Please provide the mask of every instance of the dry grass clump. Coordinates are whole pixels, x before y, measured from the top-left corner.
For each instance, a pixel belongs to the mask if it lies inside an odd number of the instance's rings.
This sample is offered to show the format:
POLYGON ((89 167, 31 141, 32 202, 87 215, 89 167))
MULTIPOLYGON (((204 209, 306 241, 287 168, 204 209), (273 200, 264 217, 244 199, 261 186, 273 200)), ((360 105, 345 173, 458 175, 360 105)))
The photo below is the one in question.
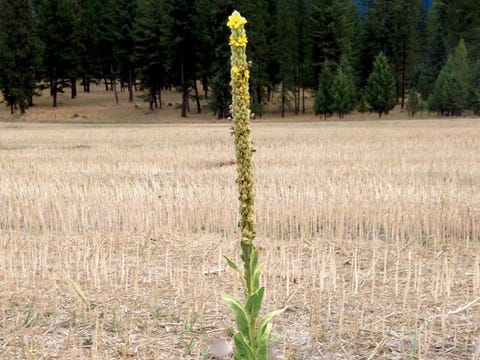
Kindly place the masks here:
MULTIPOLYGON (((135 358, 140 359, 209 359, 209 339, 232 335, 231 318, 219 297, 220 290, 239 295, 238 280, 225 267, 223 255, 237 258, 237 202, 233 146, 227 125, 119 125, 115 126, 10 124, 4 122, 0 127, 0 353, 1 359, 89 359, 135 358)), ((397 122, 254 124, 258 246, 265 266, 265 280, 268 291, 266 311, 288 306, 287 312, 277 320, 272 340, 278 359, 480 359, 480 127, 477 120, 461 120, 397 122)))

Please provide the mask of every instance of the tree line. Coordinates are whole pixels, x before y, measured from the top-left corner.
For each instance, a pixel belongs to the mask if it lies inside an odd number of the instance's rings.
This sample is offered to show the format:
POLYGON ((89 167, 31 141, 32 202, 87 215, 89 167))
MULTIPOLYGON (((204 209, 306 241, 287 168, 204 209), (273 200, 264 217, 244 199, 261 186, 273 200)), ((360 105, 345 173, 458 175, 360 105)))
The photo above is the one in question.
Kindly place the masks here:
POLYGON ((187 116, 188 111, 202 112, 200 98, 207 99, 211 109, 218 117, 228 116, 230 100, 228 32, 225 23, 229 14, 236 8, 247 18, 248 47, 247 54, 250 61, 252 110, 261 116, 266 106, 275 97, 279 112, 283 117, 288 111, 297 114, 306 112, 306 98, 313 93, 315 113, 326 117, 336 113, 340 118, 355 109, 386 114, 398 103, 412 114, 423 109, 446 115, 459 115, 465 112, 480 113, 480 2, 465 0, 434 0, 430 8, 425 8, 423 0, 360 0, 355 3, 351 0, 107 0, 0 0, 0 86, 7 106, 22 113, 33 104, 35 94, 41 89, 49 89, 53 106, 57 106, 57 94, 68 90, 75 99, 78 86, 88 93, 91 84, 100 82, 118 98, 117 86, 129 92, 129 100, 133 101, 136 87, 152 109, 162 106, 162 90, 176 88, 181 96, 181 116, 187 116))

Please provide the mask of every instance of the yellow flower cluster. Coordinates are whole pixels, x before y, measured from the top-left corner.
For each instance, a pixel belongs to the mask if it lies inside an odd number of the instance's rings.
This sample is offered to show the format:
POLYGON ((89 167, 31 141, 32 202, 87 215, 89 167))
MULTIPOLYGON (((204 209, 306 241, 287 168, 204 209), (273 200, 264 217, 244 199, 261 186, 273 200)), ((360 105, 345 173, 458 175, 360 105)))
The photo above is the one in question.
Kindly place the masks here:
POLYGON ((249 83, 250 72, 246 56, 246 52, 247 38, 244 26, 247 21, 235 10, 228 20, 227 24, 231 31, 231 35, 229 41, 232 53, 231 58, 231 71, 232 105, 231 110, 233 117, 235 144, 237 159, 238 185, 240 205, 240 211, 241 243, 248 248, 252 247, 252 243, 255 236, 254 221, 254 211, 253 202, 254 198, 253 185, 253 172, 251 159, 252 155, 252 145, 250 135, 250 106, 249 83))
POLYGON ((235 85, 239 85, 246 88, 248 92, 248 81, 250 74, 248 69, 244 68, 240 68, 236 66, 232 66, 231 70, 232 78, 232 86, 235 85))
POLYGON ((232 29, 238 29, 247 23, 247 20, 243 17, 242 17, 238 11, 234 11, 229 17, 228 19, 227 26, 232 29))
POLYGON ((244 25, 248 22, 244 17, 242 17, 238 11, 234 11, 229 17, 227 25, 232 31, 232 35, 231 33, 229 40, 229 45, 234 47, 245 48, 247 43, 247 37, 244 29, 244 25))
POLYGON ((247 38, 245 35, 237 36, 231 35, 229 39, 229 45, 239 47, 246 47, 247 41, 248 43, 247 38))

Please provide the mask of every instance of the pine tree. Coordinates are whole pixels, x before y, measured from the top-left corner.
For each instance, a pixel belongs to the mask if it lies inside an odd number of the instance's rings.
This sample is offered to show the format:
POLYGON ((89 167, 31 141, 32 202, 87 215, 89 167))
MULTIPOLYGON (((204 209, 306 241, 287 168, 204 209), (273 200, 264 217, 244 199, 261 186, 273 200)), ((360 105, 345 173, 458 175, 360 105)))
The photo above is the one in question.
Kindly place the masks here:
POLYGON ((433 85, 439 74, 447 59, 447 55, 446 34, 447 30, 446 21, 446 8, 443 0, 434 1, 428 14, 426 22, 424 52, 421 63, 417 83, 417 87, 423 98, 428 98, 433 89, 433 85))
POLYGON ((284 117, 285 115, 288 97, 290 92, 297 94, 295 81, 297 76, 298 66, 297 44, 296 39, 297 37, 295 19, 296 4, 289 0, 279 0, 277 12, 275 47, 275 54, 279 66, 278 75, 278 79, 280 83, 281 110, 281 116, 284 117))
POLYGON ((129 102, 133 101, 134 80, 135 76, 134 61, 134 26, 136 18, 137 6, 138 0, 116 0, 116 5, 118 9, 118 14, 116 23, 119 29, 118 33, 119 35, 117 55, 119 66, 120 77, 122 86, 126 82, 129 95, 129 102))
POLYGON ((365 89, 365 96, 371 110, 377 112, 380 118, 384 114, 388 114, 394 107, 397 101, 396 83, 394 74, 386 57, 382 52, 374 60, 372 71, 368 77, 365 89))
MULTIPOLYGON (((203 51, 210 56, 203 56, 204 60, 209 62, 204 64, 201 73, 203 76, 207 75, 207 84, 209 84, 211 89, 211 94, 209 97, 209 107, 215 114, 218 119, 228 117, 230 113, 231 93, 229 82, 230 72, 230 51, 228 43, 229 35, 229 30, 225 23, 225 18, 226 20, 233 10, 229 0, 215 0, 212 4, 212 0, 204 0, 204 11, 208 11, 208 16, 203 17, 208 19, 203 32, 209 33, 206 36, 211 45, 203 51)), ((203 78, 202 83, 206 85, 203 78)))
POLYGON ((314 103, 314 113, 323 115, 325 119, 333 113, 332 89, 334 77, 332 69, 332 65, 329 61, 325 61, 322 65, 319 80, 319 86, 315 96, 314 103))
POLYGON ((419 28, 421 9, 423 5, 421 0, 375 0, 372 6, 367 10, 362 47, 363 54, 362 58, 364 62, 360 68, 364 82, 371 71, 371 67, 374 58, 379 52, 383 52, 391 62, 392 68, 396 78, 402 109, 404 105, 406 90, 410 87, 414 76, 415 64, 417 63, 419 36, 418 29, 419 28))
POLYGON ((67 86, 73 86, 72 80, 76 77, 79 72, 79 60, 80 48, 78 28, 74 11, 72 0, 43 0, 39 3, 38 10, 38 35, 44 46, 42 57, 44 76, 50 87, 51 94, 53 99, 53 107, 57 107, 57 93, 67 86))
POLYGON ((406 109, 408 113, 410 116, 414 117, 416 114, 420 109, 420 103, 421 101, 418 92, 413 88, 409 90, 406 103, 406 109))
POLYGON ((162 2, 155 0, 140 0, 139 3, 138 15, 134 27, 134 53, 133 60, 137 68, 141 89, 147 91, 147 99, 149 103, 151 112, 156 107, 161 105, 161 93, 162 87, 166 85, 165 58, 165 47, 161 40, 164 35, 162 28, 163 16, 163 9, 162 2))
POLYGON ((354 44, 357 40, 359 19, 359 14, 355 6, 351 1, 345 0, 338 0, 334 1, 326 0, 315 0, 310 3, 310 14, 309 18, 308 31, 310 35, 309 41, 309 45, 311 60, 310 85, 317 86, 316 80, 318 81, 323 62, 327 60, 332 62, 338 64, 342 56, 346 56, 349 60, 353 60, 354 52, 355 48, 354 44))
POLYGON ((453 116, 456 115, 461 115, 463 111, 467 110, 469 103, 469 98, 471 93, 470 86, 470 65, 468 57, 468 52, 464 41, 462 39, 453 53, 448 59, 446 64, 442 69, 434 85, 434 89, 428 100, 430 110, 435 111, 441 114, 453 116))
POLYGON ((193 87, 196 80, 196 64, 199 51, 196 40, 195 25, 196 11, 195 7, 192 8, 187 0, 165 0, 164 15, 162 23, 163 43, 165 47, 166 61, 166 70, 168 81, 180 87, 182 96, 181 117, 186 117, 189 106, 189 98, 190 88, 193 87))
POLYGON ((469 102, 469 107, 476 115, 480 115, 480 62, 478 60, 471 65, 470 87, 469 102))
POLYGON ((7 104, 11 107, 11 111, 13 114, 14 107, 18 105, 21 114, 23 114, 31 102, 35 87, 35 77, 37 74, 40 63, 39 53, 40 51, 40 43, 32 29, 36 28, 31 4, 29 0, 0 0, 0 85, 7 104))
POLYGON ((338 113, 339 118, 343 118, 345 114, 349 113, 354 109, 356 102, 356 92, 354 80, 349 66, 342 60, 341 63, 338 67, 332 82, 331 93, 331 102, 332 100, 331 111, 338 113))

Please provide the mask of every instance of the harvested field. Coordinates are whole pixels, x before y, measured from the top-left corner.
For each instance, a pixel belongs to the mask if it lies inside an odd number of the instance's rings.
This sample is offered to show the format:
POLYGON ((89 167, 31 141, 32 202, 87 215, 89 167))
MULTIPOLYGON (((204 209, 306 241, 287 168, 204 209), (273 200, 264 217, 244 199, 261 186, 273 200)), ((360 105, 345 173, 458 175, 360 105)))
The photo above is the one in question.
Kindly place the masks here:
MULTIPOLYGON (((221 290, 240 295, 240 281, 226 265, 223 255, 238 259, 237 204, 233 143, 228 124, 162 124, 132 125, 0 123, 0 359, 211 359, 211 339, 230 337, 235 322, 218 295, 221 290)), ((264 311, 287 307, 287 311, 275 320, 271 359, 480 359, 480 121, 476 119, 443 120, 267 123, 254 123, 257 238, 267 291, 264 311)))

